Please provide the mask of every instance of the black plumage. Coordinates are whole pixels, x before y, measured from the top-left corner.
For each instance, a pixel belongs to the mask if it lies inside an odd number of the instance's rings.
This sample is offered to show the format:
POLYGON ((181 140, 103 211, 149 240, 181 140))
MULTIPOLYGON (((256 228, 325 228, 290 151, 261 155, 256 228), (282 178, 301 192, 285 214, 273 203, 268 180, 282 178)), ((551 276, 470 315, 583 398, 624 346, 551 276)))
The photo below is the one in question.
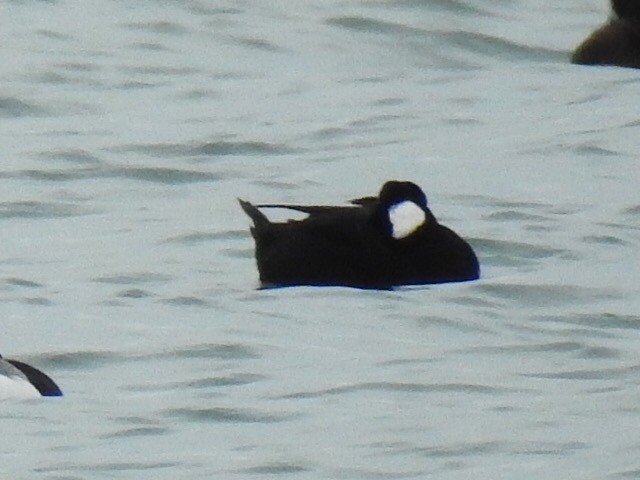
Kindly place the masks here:
POLYGON ((243 209, 254 222, 251 231, 256 243, 256 257, 262 287, 301 285, 330 286, 338 285, 362 288, 389 289, 395 286, 455 282, 473 280, 479 277, 478 259, 469 244, 447 227, 439 224, 427 206, 426 196, 418 186, 410 182, 389 181, 384 185, 378 197, 367 197, 351 201, 351 206, 316 206, 265 204, 255 206, 248 202, 239 200, 243 209), (422 211, 424 222, 409 234, 396 239, 390 213, 393 207, 410 202, 422 211), (273 223, 261 212, 260 208, 286 208, 309 214, 305 220, 273 223))

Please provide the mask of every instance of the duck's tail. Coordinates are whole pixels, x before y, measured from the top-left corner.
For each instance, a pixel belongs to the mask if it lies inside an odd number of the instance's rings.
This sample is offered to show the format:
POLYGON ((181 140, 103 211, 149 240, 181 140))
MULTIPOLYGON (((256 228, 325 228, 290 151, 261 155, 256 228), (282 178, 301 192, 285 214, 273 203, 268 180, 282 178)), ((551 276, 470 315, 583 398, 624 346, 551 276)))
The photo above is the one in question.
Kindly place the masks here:
POLYGON ((254 224, 256 228, 259 228, 268 226, 270 222, 267 218, 259 209, 249 202, 245 201, 241 199, 238 199, 241 207, 246 214, 250 217, 254 224))

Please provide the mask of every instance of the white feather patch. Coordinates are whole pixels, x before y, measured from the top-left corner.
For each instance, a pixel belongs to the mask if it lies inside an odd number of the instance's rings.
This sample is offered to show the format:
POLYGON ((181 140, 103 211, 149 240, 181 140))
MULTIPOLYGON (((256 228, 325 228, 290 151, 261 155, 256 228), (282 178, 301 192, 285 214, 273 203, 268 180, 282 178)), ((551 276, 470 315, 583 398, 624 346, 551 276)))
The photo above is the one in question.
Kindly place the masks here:
POLYGON ((389 218, 392 228, 392 236, 396 239, 402 239, 412 234, 426 222, 426 213, 417 205, 410 201, 402 201, 390 207, 388 212, 389 218))
POLYGON ((29 399, 41 397, 41 396, 37 389, 25 378, 14 376, 9 376, 0 375, 0 400, 15 399, 29 399))

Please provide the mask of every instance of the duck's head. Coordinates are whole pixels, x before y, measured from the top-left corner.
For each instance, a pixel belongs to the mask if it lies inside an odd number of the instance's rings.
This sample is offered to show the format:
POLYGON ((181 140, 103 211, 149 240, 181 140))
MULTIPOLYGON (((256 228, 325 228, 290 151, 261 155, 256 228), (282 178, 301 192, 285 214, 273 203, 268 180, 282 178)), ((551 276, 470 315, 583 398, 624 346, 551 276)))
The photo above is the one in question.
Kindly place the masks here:
POLYGON ((613 11, 618 18, 630 21, 636 23, 640 23, 640 1, 636 0, 612 0, 611 2, 613 11))
POLYGON ((383 186, 380 192, 378 200, 379 214, 382 218, 385 229, 393 239, 398 240, 407 239, 428 226, 434 219, 427 207, 427 198, 423 191, 415 183, 404 181, 388 181, 383 186))

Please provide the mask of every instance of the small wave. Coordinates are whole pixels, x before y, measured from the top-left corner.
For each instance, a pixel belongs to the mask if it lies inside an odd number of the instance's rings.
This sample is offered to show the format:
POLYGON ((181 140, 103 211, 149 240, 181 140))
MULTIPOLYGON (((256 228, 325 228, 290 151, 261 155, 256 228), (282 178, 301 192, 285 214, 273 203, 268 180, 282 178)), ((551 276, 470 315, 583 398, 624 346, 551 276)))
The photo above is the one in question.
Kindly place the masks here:
POLYGON ((136 273, 106 276, 96 277, 92 279, 94 282, 121 285, 131 285, 153 283, 165 283, 173 279, 173 276, 150 272, 139 272, 141 273, 136 273))
POLYGON ((35 30, 37 34, 50 40, 65 41, 73 39, 74 38, 70 35, 46 29, 35 30))
POLYGON ((510 449, 513 453, 523 455, 549 455, 555 458, 560 454, 574 454, 576 450, 581 450, 591 448, 591 445, 583 442, 569 441, 571 442, 538 441, 531 441, 515 446, 510 449))
POLYGON ((197 154, 211 156, 238 155, 281 155, 295 153, 294 149, 281 145, 262 142, 239 142, 217 141, 215 142, 209 142, 193 148, 192 153, 197 154))
POLYGON ((520 201, 506 200, 484 195, 472 195, 464 194, 462 195, 455 195, 454 198, 462 203, 470 205, 481 205, 503 209, 510 210, 535 209, 535 210, 548 209, 555 206, 542 203, 527 201, 520 201))
POLYGON ((1 174, 5 177, 22 178, 43 181, 53 181, 60 182, 77 180, 98 178, 103 175, 103 170, 98 168, 90 167, 82 167, 84 168, 66 169, 40 169, 36 170, 34 169, 24 170, 1 174))
POLYGON ((167 47, 157 42, 150 42, 140 41, 138 42, 134 42, 130 44, 130 48, 137 50, 156 52, 171 52, 170 48, 167 47))
POLYGON ((263 380, 268 377, 261 375, 245 373, 243 374, 236 374, 229 376, 213 377, 189 381, 178 384, 179 387, 186 387, 199 389, 200 388, 226 387, 229 386, 240 386, 255 383, 263 380))
POLYGON ((488 16, 490 14, 479 8, 466 2, 458 0, 396 0, 391 3, 401 7, 425 8, 430 11, 435 10, 450 12, 456 15, 462 15, 475 17, 480 16, 488 16))
POLYGON ((607 330, 611 329, 634 330, 640 330, 640 317, 633 315, 624 315, 609 313, 589 313, 591 314, 557 315, 537 316, 532 319, 542 322, 549 322, 601 329, 607 330))
POLYGON ((206 182, 219 180, 223 177, 219 175, 201 171, 161 167, 119 167, 102 165, 104 166, 57 169, 31 169, 0 173, 0 178, 23 178, 44 181, 52 181, 61 182, 83 180, 119 178, 171 185, 176 185, 185 183, 206 182))
POLYGON ((297 399, 315 398, 334 395, 340 395, 363 391, 380 391, 395 392, 418 393, 445 393, 452 392, 474 394, 494 394, 504 392, 506 389, 501 388, 475 384, 424 384, 408 383, 386 382, 369 382, 365 383, 357 384, 331 388, 312 392, 299 392, 285 395, 278 398, 297 399))
POLYGON ((70 464, 66 462, 57 466, 47 467, 40 467, 32 469, 34 472, 47 473, 70 471, 99 472, 132 471, 143 471, 153 469, 161 469, 179 467, 180 463, 170 462, 156 462, 152 461, 140 462, 118 462, 106 461, 101 463, 81 464, 70 464))
POLYGON ((155 22, 143 22, 127 23, 121 26, 124 28, 133 31, 141 31, 164 35, 182 35, 188 33, 189 30, 177 23, 168 21, 157 21, 155 22))
POLYGON ((623 246, 629 244, 620 238, 609 235, 589 235, 581 238, 586 243, 593 244, 597 244, 611 246, 623 246))
POLYGON ((143 289, 136 288, 128 289, 121 291, 117 293, 117 297, 121 298, 138 299, 151 297, 155 295, 143 289))
POLYGON ((621 478, 628 478, 637 480, 640 476, 640 468, 636 469, 625 470, 612 475, 613 476, 614 475, 621 478))
POLYGON ((169 168, 151 167, 123 167, 112 171, 112 175, 135 180, 141 180, 149 182, 167 184, 172 185, 184 183, 203 182, 219 180, 221 176, 210 173, 198 171, 169 168))
POLYGON ((579 380, 613 380, 631 376, 635 379, 640 371, 640 365, 634 365, 625 367, 596 369, 579 369, 556 372, 542 372, 538 373, 520 374, 525 377, 552 379, 579 380))
POLYGON ((344 16, 326 19, 325 24, 340 27, 345 29, 359 32, 374 33, 392 34, 396 35, 400 34, 405 36, 410 35, 425 35, 424 31, 415 28, 386 21, 363 17, 344 16))
POLYGON ((509 222, 515 221, 520 222, 546 222, 550 219, 542 215, 528 213, 516 210, 503 210, 486 215, 485 217, 488 221, 509 222))
POLYGON ((230 156, 279 155, 294 153, 295 150, 284 145, 255 141, 233 141, 219 140, 221 141, 206 142, 191 144, 178 144, 166 143, 125 145, 111 148, 110 150, 115 152, 140 153, 155 157, 174 157, 178 156, 185 157, 230 156))
POLYGON ((186 67, 172 67, 164 65, 132 65, 130 66, 123 66, 119 68, 123 73, 131 75, 145 75, 160 76, 181 77, 185 77, 192 74, 200 73, 198 69, 186 67))
POLYGON ((566 253, 565 250, 526 243, 517 242, 484 238, 473 238, 468 241, 473 242, 474 246, 488 253, 503 253, 512 256, 534 259, 547 258, 566 253))
POLYGON ((17 201, 15 202, 0 202, 0 219, 15 218, 57 218, 72 217, 84 215, 88 215, 95 212, 88 210, 71 203, 55 202, 23 201, 17 201))
POLYGON ((48 115, 48 111, 43 107, 11 97, 0 97, 0 118, 36 117, 39 117, 48 115))
MULTIPOLYGON (((452 330, 457 332, 472 333, 490 333, 492 330, 476 321, 470 321, 466 319, 429 316, 417 320, 418 324, 426 328, 431 328, 435 326, 452 330)), ((452 304, 461 305, 468 307, 494 308, 499 305, 495 302, 490 302, 475 296, 468 296, 458 296, 448 299, 447 302, 452 304)))
POLYGON ((261 355, 253 349, 241 344, 201 344, 175 350, 167 353, 163 352, 160 356, 164 357, 167 355, 179 358, 209 358, 229 360, 244 360, 261 358, 261 355))
POLYGON ((636 205, 636 206, 625 208, 622 212, 623 214, 633 216, 640 216, 640 205, 636 205))
POLYGON ((309 471, 308 468, 297 464, 287 463, 270 463, 237 470, 237 473, 244 473, 260 475, 278 475, 300 473, 309 471))
POLYGON ((596 359, 613 359, 621 357, 621 352, 615 349, 604 347, 591 346, 580 342, 570 341, 560 342, 552 342, 533 344, 522 344, 479 347, 474 347, 458 350, 457 353, 475 355, 479 354, 500 355, 509 355, 527 353, 556 353, 563 354, 570 353, 577 358, 596 359))
POLYGON ((607 299, 611 299, 614 294, 600 289, 590 288, 577 286, 536 284, 531 285, 478 283, 473 287, 493 297, 519 302, 520 305, 533 307, 569 305, 592 303, 607 299))
POLYGON ((588 157, 599 156, 616 156, 620 155, 620 152, 604 148, 600 146, 594 145, 578 145, 573 148, 573 151, 580 155, 583 155, 588 157))
POLYGON ((277 53, 285 52, 286 50, 272 43, 262 39, 251 38, 241 37, 235 37, 234 41, 240 45, 250 48, 250 49, 259 51, 277 53))
POLYGON ((547 62, 564 63, 568 60, 568 55, 566 51, 553 50, 544 48, 527 46, 518 44, 499 37, 463 31, 451 31, 447 32, 433 32, 450 47, 456 46, 468 52, 490 57, 498 57, 504 60, 523 60, 547 62))
POLYGON ((170 429, 164 427, 152 426, 147 426, 145 427, 140 427, 126 428, 112 433, 106 434, 99 436, 99 438, 106 439, 128 438, 133 437, 139 437, 156 436, 168 433, 170 432, 170 429))
POLYGON ((270 414, 250 410, 233 408, 217 407, 211 408, 178 408, 165 410, 164 415, 171 418, 177 418, 188 421, 201 422, 228 423, 278 423, 290 420, 293 417, 285 415, 270 414))
POLYGON ((210 307, 212 305, 210 301, 193 296, 177 296, 168 299, 164 299, 163 303, 171 305, 180 306, 210 307))
POLYGON ((363 17, 344 16, 327 19, 326 24, 357 32, 391 35, 398 38, 418 40, 416 47, 424 49, 426 44, 445 45, 448 50, 458 48, 473 54, 488 57, 495 57, 506 60, 566 63, 568 59, 568 52, 524 45, 499 37, 474 32, 462 31, 429 31, 409 26, 371 18, 363 17))
POLYGON ((469 242, 478 253, 481 258, 482 264, 496 266, 514 266, 529 265, 543 259, 552 258, 572 258, 574 254, 570 251, 551 247, 526 243, 484 238, 466 238, 469 242))
POLYGON ((218 232, 213 232, 209 233, 205 232, 192 233, 169 238, 163 241, 163 243, 175 243, 189 245, 200 243, 208 243, 212 241, 245 239, 250 237, 248 230, 228 230, 230 231, 218 232))
POLYGON ((26 298, 22 299, 22 302, 28 305, 32 305, 45 306, 54 305, 54 302, 52 300, 42 297, 32 297, 30 298, 26 298))
POLYGON ((22 287, 27 288, 39 288, 44 287, 44 285, 33 281, 17 278, 5 278, 5 283, 9 285, 22 287))
POLYGON ((48 160, 51 159, 69 162, 74 164, 93 165, 97 165, 103 162, 93 154, 85 150, 79 149, 63 149, 53 151, 43 152, 40 156, 48 160))
POLYGON ((437 458, 444 458, 467 457, 473 455, 482 455, 503 452, 505 447, 505 443, 494 441, 488 441, 484 442, 469 442, 461 443, 445 446, 431 447, 414 449, 414 453, 419 453, 428 457, 437 458))
POLYGON ((276 180, 252 180, 250 183, 257 186, 266 187, 270 189, 281 191, 288 190, 297 190, 301 188, 300 184, 293 182, 288 182, 276 180))
POLYGON ((78 352, 55 353, 44 354, 33 357, 38 360, 38 364, 49 365, 59 369, 67 369, 72 370, 88 368, 94 368, 110 364, 116 361, 122 361, 123 357, 116 353, 104 351, 76 351, 78 352))

